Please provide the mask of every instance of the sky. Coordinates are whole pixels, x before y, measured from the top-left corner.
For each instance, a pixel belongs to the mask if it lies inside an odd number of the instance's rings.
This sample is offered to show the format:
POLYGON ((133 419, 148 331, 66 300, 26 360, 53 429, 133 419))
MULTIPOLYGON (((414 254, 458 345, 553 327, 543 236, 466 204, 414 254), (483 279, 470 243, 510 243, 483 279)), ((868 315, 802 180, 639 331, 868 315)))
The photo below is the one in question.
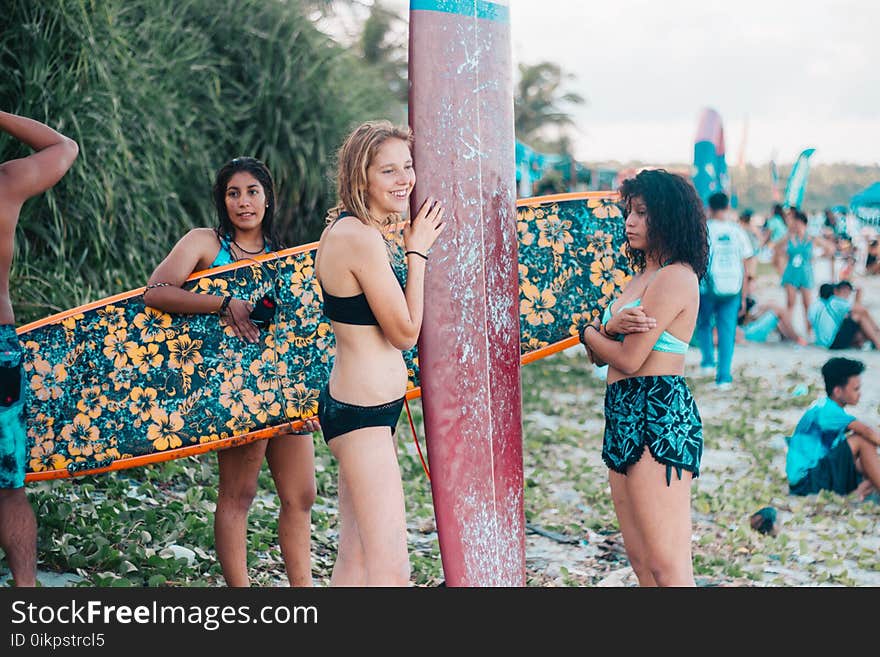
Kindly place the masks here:
MULTIPOLYGON (((778 164, 792 163, 804 148, 816 148, 812 163, 880 164, 880 0, 509 0, 513 64, 554 61, 573 77, 566 88, 587 98, 586 105, 569 107, 575 119, 575 157, 584 161, 691 162, 698 119, 703 108, 713 107, 722 118, 729 167, 742 159, 759 166, 774 158, 778 164)), ((383 0, 384 4, 408 16, 409 0, 383 0)))

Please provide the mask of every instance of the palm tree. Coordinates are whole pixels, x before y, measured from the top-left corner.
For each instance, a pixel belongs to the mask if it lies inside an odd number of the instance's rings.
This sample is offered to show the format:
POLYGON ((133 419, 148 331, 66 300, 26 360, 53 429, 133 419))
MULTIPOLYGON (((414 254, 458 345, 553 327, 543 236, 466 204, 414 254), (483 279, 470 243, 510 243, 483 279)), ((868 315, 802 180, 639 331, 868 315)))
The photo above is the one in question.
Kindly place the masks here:
POLYGON ((377 0, 364 24, 360 40, 360 44, 364 60, 382 76, 391 92, 402 104, 406 104, 408 93, 407 48, 406 31, 403 18, 377 0))
POLYGON ((533 143, 540 141, 549 126, 554 126, 562 133, 575 123, 564 105, 578 105, 586 103, 586 99, 575 92, 564 92, 562 88, 565 81, 573 79, 573 75, 564 73, 558 64, 550 62, 542 62, 532 65, 519 63, 519 79, 515 93, 515 131, 518 138, 523 141, 533 143))

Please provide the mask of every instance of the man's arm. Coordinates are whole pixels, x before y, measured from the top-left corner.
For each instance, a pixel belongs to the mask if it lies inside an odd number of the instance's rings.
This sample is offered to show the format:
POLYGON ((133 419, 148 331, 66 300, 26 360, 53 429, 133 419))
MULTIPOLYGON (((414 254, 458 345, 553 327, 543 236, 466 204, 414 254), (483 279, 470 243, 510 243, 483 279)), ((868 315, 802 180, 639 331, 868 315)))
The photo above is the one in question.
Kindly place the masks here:
POLYGON ((68 170, 78 155, 79 148, 76 142, 38 121, 6 112, 0 111, 0 129, 35 150, 31 155, 22 158, 0 163, 0 203, 14 206, 23 204, 27 199, 45 191, 57 183, 68 170))
POLYGON ((880 446, 880 433, 875 429, 860 420, 853 420, 847 427, 847 431, 857 434, 869 441, 876 446, 880 446))

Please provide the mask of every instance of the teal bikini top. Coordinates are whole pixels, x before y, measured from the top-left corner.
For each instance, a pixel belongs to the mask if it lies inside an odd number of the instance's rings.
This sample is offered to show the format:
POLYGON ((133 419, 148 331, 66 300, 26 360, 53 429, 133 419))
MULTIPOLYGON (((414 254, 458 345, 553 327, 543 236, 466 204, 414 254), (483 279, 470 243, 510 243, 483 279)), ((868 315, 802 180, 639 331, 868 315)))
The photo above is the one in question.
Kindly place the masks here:
MULTIPOLYGON (((216 257, 211 266, 212 268, 233 263, 236 259, 231 252, 231 241, 229 237, 224 235, 225 236, 220 237, 220 248, 216 257)), ((267 241, 263 253, 271 253, 270 246, 267 241)))
MULTIPOLYGON (((664 330, 651 350, 655 351, 679 354, 686 354, 689 344, 664 330)), ((612 316, 611 309, 613 301, 605 307, 602 322, 604 325, 612 316)), ((623 310, 628 308, 641 306, 641 299, 638 298, 633 301, 626 304, 618 310, 623 310)), ((623 341, 624 335, 618 334, 616 338, 619 341, 623 341)))

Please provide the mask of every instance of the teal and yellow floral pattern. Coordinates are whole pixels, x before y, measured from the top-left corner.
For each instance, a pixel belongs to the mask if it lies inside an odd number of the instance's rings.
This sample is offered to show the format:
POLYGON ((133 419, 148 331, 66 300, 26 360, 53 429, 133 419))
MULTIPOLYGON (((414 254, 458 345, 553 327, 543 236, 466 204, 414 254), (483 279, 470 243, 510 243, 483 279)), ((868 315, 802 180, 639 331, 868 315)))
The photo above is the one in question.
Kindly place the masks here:
MULTIPOLYGON (((30 400, 28 407, 29 473, 57 470, 81 472, 108 466, 115 460, 214 442, 316 414, 318 393, 329 377, 336 342, 328 319, 323 316, 321 291, 315 275, 312 250, 247 264, 220 273, 210 272, 185 284, 188 289, 207 294, 229 294, 254 301, 273 289, 277 304, 275 322, 262 332, 262 340, 254 345, 240 339, 214 315, 173 315, 145 306, 141 294, 121 295, 118 300, 21 333, 30 400)), ((623 219, 614 197, 539 202, 518 209, 521 334, 522 352, 532 351, 574 335, 577 325, 596 317, 629 276, 623 251, 623 219)), ((400 281, 406 278, 401 236, 397 233, 388 243, 390 258, 400 281)), ((419 386, 417 348, 404 353, 412 387, 419 386)))
MULTIPOLYGON (((186 284, 188 289, 207 294, 229 294, 254 301, 272 289, 278 304, 275 322, 262 332, 262 341, 253 345, 240 339, 214 315, 173 315, 145 306, 140 293, 36 328, 19 335, 25 350, 25 368, 31 402, 28 406, 29 473, 68 469, 71 474, 107 466, 115 460, 212 442, 316 414, 317 394, 329 376, 335 344, 329 321, 322 314, 321 291, 314 274, 313 251, 248 264, 221 273, 209 273, 186 284)), ((413 385, 418 385, 415 349, 405 354, 413 385)), ((389 245, 397 270, 406 269, 402 253, 392 240, 389 245)))
POLYGON ((553 344, 573 335, 585 324, 600 318, 605 307, 621 290, 632 274, 623 248, 625 243, 624 217, 614 195, 542 202, 540 198, 532 199, 533 204, 521 204, 517 212, 517 228, 519 243, 520 315, 521 351, 527 353, 553 344))

